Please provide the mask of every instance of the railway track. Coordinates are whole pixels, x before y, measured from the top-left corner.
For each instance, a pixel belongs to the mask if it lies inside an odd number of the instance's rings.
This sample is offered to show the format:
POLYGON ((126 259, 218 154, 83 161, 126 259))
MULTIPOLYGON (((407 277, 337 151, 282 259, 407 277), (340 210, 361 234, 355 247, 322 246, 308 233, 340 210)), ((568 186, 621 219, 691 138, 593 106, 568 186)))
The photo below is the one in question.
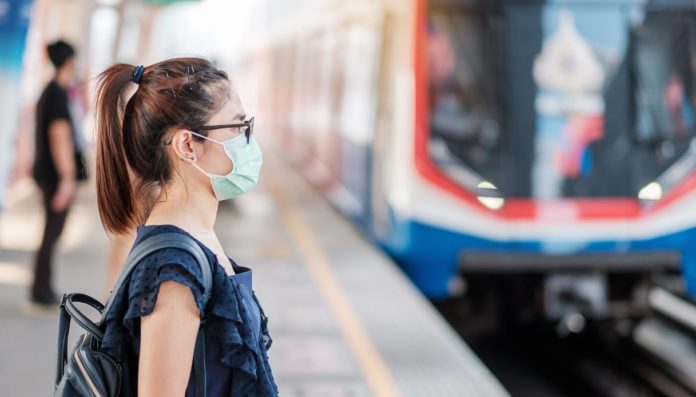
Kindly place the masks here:
POLYGON ((607 321, 590 323, 582 333, 559 337, 552 324, 520 325, 502 321, 494 316, 473 315, 462 308, 467 306, 461 300, 435 304, 442 314, 498 378, 513 396, 555 397, 560 396, 653 397, 696 397, 696 311, 680 310, 676 312, 664 308, 691 308, 690 301, 656 288, 651 295, 651 315, 639 320, 607 321))

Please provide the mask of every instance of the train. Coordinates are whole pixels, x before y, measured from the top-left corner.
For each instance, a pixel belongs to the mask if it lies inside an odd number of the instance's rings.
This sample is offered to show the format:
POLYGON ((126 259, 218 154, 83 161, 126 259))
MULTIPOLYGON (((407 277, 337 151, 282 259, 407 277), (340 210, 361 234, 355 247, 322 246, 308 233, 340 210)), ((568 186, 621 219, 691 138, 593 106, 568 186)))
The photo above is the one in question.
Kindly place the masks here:
POLYGON ((519 314, 529 312, 554 321, 578 315, 595 319, 623 317, 643 310, 650 285, 668 280, 685 294, 696 297, 696 114, 696 5, 687 0, 350 0, 315 2, 259 38, 244 67, 259 75, 259 104, 265 124, 283 154, 361 232, 390 255, 426 297, 436 301, 464 295, 478 302, 501 301, 519 314))

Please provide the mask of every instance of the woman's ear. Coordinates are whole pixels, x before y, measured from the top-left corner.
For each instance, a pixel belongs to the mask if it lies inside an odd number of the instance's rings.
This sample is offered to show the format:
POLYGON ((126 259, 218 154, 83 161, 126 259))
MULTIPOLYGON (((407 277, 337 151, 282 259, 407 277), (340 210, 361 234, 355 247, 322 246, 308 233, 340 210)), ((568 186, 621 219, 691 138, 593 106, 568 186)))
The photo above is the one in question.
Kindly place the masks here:
POLYGON ((186 161, 196 161, 196 152, 194 146, 194 142, 192 132, 184 129, 179 129, 173 133, 173 136, 171 145, 173 150, 177 157, 186 161))

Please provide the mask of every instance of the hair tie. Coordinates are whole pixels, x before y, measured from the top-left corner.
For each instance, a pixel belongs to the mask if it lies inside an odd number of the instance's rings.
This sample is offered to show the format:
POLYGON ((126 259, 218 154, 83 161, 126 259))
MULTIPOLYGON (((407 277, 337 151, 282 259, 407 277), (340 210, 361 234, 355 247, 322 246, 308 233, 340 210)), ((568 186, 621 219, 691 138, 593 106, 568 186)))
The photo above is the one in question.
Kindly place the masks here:
POLYGON ((132 81, 137 84, 140 84, 141 77, 144 71, 144 67, 143 65, 140 65, 136 66, 134 71, 133 74, 133 79, 132 81))

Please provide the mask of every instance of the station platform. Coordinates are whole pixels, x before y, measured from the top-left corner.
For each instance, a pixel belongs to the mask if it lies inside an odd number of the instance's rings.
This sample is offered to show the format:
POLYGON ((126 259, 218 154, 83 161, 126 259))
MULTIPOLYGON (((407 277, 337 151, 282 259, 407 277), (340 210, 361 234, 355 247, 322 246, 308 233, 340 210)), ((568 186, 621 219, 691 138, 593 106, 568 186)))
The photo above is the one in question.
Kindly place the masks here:
MULTIPOLYGON (((425 397, 508 396, 507 392, 458 336, 386 256, 370 244, 294 171, 272 154, 267 154, 260 184, 256 189, 220 209, 217 230, 228 255, 254 271, 254 288, 269 319, 269 329, 274 342, 269 355, 281 396, 326 397, 425 397)), ((41 236, 42 217, 37 194, 31 183, 26 181, 12 190, 8 208, 0 215, 0 384, 3 395, 18 397, 46 396, 51 394, 54 374, 57 315, 30 316, 21 308, 26 299, 32 257, 41 236)), ((72 211, 55 261, 56 286, 60 291, 83 292, 96 296, 104 296, 106 254, 109 242, 99 223, 93 185, 83 185, 72 211)))

